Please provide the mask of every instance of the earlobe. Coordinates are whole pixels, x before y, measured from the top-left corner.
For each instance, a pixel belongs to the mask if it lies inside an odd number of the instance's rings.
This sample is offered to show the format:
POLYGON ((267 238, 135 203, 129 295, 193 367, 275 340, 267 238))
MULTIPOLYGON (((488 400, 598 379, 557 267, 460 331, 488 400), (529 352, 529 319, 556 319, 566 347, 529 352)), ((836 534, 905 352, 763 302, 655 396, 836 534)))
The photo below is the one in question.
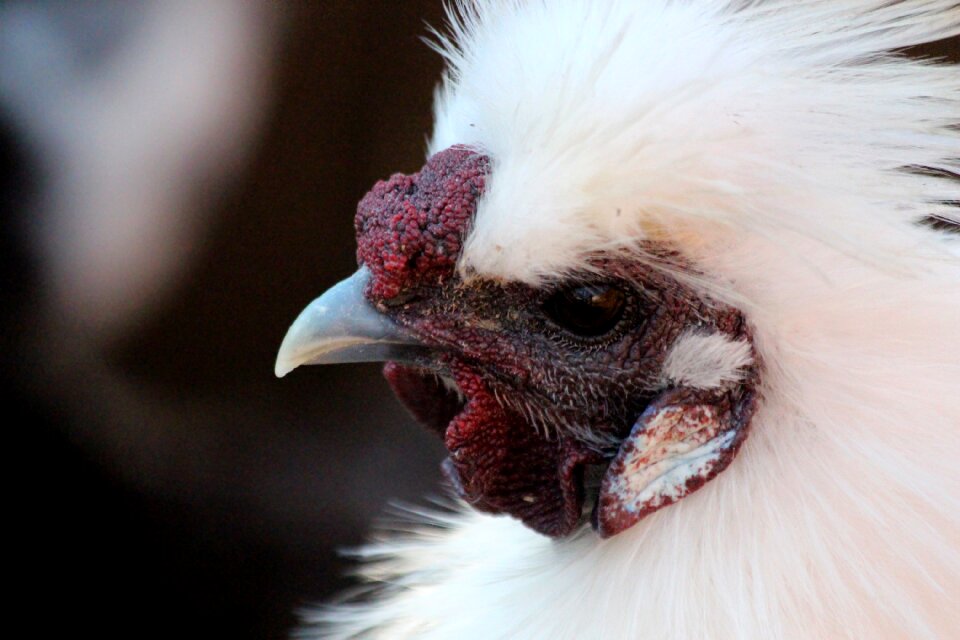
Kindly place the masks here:
POLYGON ((602 538, 611 537, 634 525, 644 517, 685 497, 719 474, 732 460, 746 436, 755 401, 752 385, 745 385, 737 389, 725 391, 703 391, 685 388, 667 390, 650 404, 635 424, 605 473, 593 518, 594 526, 602 538))

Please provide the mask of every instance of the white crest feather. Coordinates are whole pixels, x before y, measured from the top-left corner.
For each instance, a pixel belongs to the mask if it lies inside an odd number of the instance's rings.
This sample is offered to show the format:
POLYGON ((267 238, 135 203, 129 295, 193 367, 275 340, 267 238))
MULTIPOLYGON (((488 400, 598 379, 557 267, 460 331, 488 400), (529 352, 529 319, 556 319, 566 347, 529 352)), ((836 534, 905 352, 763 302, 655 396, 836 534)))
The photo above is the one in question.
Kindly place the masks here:
MULTIPOLYGON (((321 637, 415 639, 573 638, 716 639, 960 638, 960 278, 960 242, 917 222, 930 215, 956 220, 960 186, 945 175, 960 172, 960 71, 954 66, 905 59, 891 50, 960 33, 960 6, 953 0, 592 0, 480 0, 458 5, 449 33, 437 45, 451 67, 439 94, 431 153, 455 144, 471 144, 492 157, 492 172, 462 258, 462 268, 487 276, 535 283, 579 269, 600 250, 636 251, 647 238, 670 242, 693 261, 715 292, 736 301, 749 321, 764 369, 762 403, 741 453, 728 469, 698 492, 605 542, 589 532, 555 543, 511 520, 466 512, 370 547, 364 576, 384 589, 371 602, 323 609, 321 637)), ((739 362, 734 352, 723 352, 720 363, 739 362)))

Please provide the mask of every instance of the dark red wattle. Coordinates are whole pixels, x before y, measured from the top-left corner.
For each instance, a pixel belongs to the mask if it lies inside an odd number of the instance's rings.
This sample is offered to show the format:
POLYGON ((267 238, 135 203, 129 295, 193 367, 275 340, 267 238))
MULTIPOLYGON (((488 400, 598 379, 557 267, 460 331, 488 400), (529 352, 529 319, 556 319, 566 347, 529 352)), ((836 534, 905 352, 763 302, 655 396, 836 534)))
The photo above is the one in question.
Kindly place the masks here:
POLYGON ((385 375, 398 396, 420 422, 436 430, 442 421, 445 428, 440 430, 450 455, 444 466, 445 473, 459 495, 473 507, 484 512, 510 514, 531 528, 546 535, 557 537, 569 534, 579 523, 584 499, 582 481, 583 465, 600 462, 599 457, 570 441, 547 440, 519 415, 500 406, 480 376, 464 365, 454 366, 454 377, 467 399, 466 404, 454 410, 449 393, 438 384, 431 372, 390 362, 385 369, 385 375))
POLYGON ((463 410, 463 403, 456 392, 447 388, 439 378, 428 369, 404 365, 394 362, 388 362, 384 367, 384 374, 396 396, 419 423, 443 437, 449 424, 454 417, 463 410))

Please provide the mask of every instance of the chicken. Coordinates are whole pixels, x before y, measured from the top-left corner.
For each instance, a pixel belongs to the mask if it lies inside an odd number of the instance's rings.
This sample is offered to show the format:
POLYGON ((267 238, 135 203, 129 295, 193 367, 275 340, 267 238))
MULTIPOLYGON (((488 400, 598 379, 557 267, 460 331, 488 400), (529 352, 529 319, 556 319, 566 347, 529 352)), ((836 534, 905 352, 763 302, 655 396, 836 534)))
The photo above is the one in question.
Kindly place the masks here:
POLYGON ((952 0, 755 0, 696 1, 478 0, 458 4, 434 44, 449 64, 439 91, 428 160, 420 172, 379 182, 360 202, 356 216, 359 270, 309 305, 291 327, 277 357, 278 376, 304 364, 385 360, 385 376, 410 413, 443 439, 449 454, 443 470, 460 501, 452 513, 419 511, 419 526, 387 536, 361 552, 372 594, 316 613, 319 638, 693 638, 956 638, 960 632, 960 254, 959 238, 944 229, 959 221, 960 73, 949 65, 909 60, 893 50, 960 33, 960 7, 952 0))

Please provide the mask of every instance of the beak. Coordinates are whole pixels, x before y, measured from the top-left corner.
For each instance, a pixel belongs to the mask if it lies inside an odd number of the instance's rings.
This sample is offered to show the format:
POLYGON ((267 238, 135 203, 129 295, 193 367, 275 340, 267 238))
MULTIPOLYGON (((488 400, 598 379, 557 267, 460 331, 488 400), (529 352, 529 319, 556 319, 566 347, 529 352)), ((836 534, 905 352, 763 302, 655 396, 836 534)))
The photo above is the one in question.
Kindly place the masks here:
POLYGON ((362 266, 355 274, 337 284, 307 306, 290 327, 280 347, 275 366, 275 374, 281 378, 300 365, 382 361, 421 362, 431 352, 420 340, 406 332, 393 321, 376 310, 364 297, 363 292, 370 278, 370 271, 362 266))

